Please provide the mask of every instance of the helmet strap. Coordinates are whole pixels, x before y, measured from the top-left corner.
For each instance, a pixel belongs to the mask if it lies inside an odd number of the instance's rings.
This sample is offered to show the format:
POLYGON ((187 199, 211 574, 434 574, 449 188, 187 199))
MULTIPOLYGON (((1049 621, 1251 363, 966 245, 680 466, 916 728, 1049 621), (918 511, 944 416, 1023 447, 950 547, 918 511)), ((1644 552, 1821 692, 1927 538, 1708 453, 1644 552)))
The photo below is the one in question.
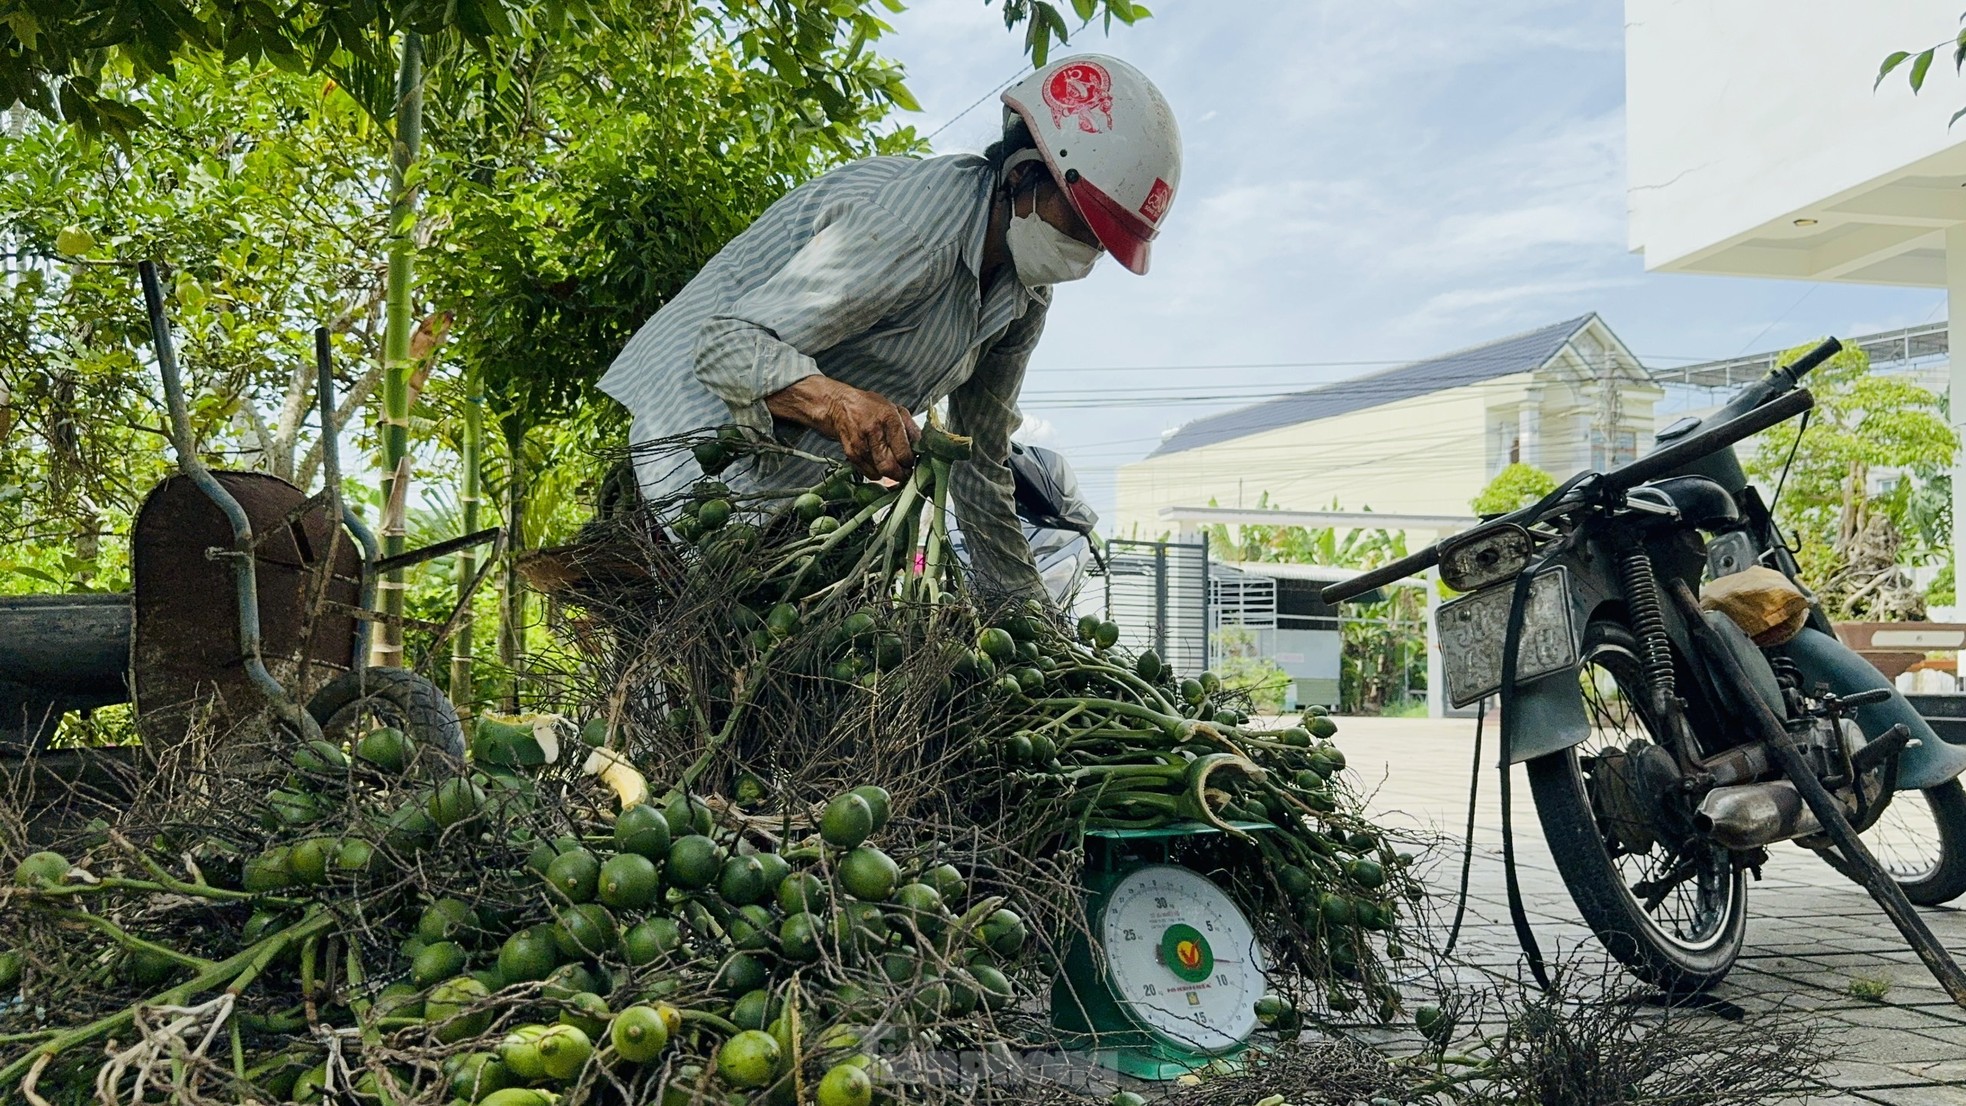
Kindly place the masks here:
MULTIPOLYGON (((1007 157, 1001 169, 1000 189, 1014 201, 1015 196, 1010 183, 1011 172, 1018 167, 1033 162, 1043 163, 1042 154, 1034 148, 1026 148, 1007 157)), ((1026 180, 1033 179, 1027 175, 1026 180)), ((1034 178, 1040 181, 1044 178, 1034 178)))

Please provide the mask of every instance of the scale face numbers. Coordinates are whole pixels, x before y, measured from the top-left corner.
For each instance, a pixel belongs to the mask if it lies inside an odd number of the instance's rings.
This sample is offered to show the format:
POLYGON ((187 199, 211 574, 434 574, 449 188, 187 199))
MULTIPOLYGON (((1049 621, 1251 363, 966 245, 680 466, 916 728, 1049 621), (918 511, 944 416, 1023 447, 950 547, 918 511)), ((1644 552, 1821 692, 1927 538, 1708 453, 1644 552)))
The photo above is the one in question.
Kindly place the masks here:
POLYGON ((1180 1047, 1202 1053, 1217 1053, 1242 1045, 1258 1026, 1254 1005, 1265 989, 1264 966, 1250 923, 1222 890, 1194 870, 1170 865, 1149 865, 1125 874, 1109 893, 1095 933, 1106 955, 1111 990, 1143 1028, 1180 1047))

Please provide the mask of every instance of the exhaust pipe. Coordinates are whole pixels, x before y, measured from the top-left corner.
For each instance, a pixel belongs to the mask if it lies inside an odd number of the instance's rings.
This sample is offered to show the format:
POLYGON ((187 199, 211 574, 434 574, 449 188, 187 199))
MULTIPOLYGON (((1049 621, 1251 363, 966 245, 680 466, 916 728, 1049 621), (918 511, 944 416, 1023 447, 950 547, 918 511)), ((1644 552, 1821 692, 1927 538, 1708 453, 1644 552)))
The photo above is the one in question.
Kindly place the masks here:
POLYGON ((1821 832, 1820 822, 1808 808, 1794 784, 1786 779, 1766 782, 1717 787, 1707 794, 1696 811, 1694 828, 1729 849, 1747 849, 1821 832))

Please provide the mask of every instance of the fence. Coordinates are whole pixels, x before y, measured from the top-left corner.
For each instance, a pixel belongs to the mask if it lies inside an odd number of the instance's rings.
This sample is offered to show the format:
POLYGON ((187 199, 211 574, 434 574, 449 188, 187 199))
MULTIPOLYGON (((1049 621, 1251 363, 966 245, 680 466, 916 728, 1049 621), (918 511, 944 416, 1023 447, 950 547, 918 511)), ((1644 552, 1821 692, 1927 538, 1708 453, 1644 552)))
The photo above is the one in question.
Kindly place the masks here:
POLYGON ((1137 541, 1117 539, 1107 541, 1104 580, 1105 617, 1120 627, 1122 644, 1133 650, 1152 648, 1181 672, 1199 672, 1210 665, 1209 644, 1216 623, 1211 602, 1208 546, 1205 538, 1195 543, 1137 541))

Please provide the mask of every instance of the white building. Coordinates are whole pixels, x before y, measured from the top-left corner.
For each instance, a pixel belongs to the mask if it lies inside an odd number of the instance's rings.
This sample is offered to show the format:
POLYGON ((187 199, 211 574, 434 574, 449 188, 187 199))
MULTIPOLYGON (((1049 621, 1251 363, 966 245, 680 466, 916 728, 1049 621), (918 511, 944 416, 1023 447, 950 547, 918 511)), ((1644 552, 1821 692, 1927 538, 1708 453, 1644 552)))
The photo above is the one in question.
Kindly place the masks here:
MULTIPOLYGON (((1966 87, 1953 77, 1950 52, 1960 6, 1908 0, 1626 0, 1629 239, 1649 270, 1948 288, 1950 347, 1960 349, 1966 320, 1966 121, 1954 127, 1949 118, 1966 103, 1966 87), (1923 94, 1913 96, 1902 68, 1872 89, 1881 63, 1891 52, 1944 42, 1923 94)), ((1951 395, 1966 398, 1966 358, 1950 369, 1951 395)), ((1966 517, 1966 473, 1955 472, 1955 518, 1966 517)), ((1952 405, 1954 423, 1966 423, 1966 400, 1952 405)))
POLYGON ((1443 519, 1450 530, 1471 520, 1471 502, 1494 475, 1511 462, 1529 463, 1559 477, 1632 459, 1654 428, 1653 406, 1663 392, 1603 320, 1590 314, 1386 370, 1194 420, 1168 435, 1149 458, 1119 468, 1116 523, 1119 535, 1153 537, 1207 517, 1183 508, 1325 510, 1362 511, 1423 521, 1391 525, 1430 542, 1442 528, 1423 520, 1443 519))

